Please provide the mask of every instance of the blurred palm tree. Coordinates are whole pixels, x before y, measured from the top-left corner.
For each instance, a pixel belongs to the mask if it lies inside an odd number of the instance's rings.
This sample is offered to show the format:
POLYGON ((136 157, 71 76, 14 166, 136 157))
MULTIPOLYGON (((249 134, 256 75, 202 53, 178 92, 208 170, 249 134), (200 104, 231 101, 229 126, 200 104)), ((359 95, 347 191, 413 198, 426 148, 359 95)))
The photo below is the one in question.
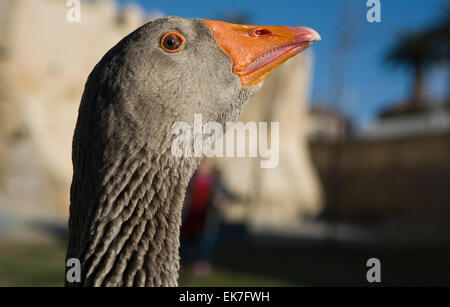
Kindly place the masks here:
POLYGON ((450 4, 444 8, 441 18, 436 22, 434 26, 422 31, 411 32, 401 35, 395 44, 388 52, 385 59, 389 63, 398 66, 402 66, 413 71, 413 80, 412 91, 410 99, 410 103, 421 104, 426 103, 425 90, 425 80, 426 74, 430 67, 435 64, 445 62, 448 64, 450 48, 449 49, 450 31, 450 4))
POLYGON ((425 99, 424 95, 425 89, 425 74, 434 62, 438 60, 429 35, 424 32, 413 32, 402 35, 386 56, 386 61, 397 66, 403 66, 413 71, 413 82, 410 102, 419 104, 424 103, 425 99))

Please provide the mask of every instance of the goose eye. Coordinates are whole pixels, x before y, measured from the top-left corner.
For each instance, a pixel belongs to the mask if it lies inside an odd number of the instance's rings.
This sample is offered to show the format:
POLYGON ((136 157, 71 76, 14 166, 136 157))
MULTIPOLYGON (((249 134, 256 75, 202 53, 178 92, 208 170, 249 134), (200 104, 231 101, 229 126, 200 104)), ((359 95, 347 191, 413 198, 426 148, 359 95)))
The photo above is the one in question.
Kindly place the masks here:
POLYGON ((175 52, 179 51, 184 42, 184 37, 180 34, 176 32, 169 32, 165 34, 164 34, 161 40, 161 46, 165 51, 170 52, 175 52))

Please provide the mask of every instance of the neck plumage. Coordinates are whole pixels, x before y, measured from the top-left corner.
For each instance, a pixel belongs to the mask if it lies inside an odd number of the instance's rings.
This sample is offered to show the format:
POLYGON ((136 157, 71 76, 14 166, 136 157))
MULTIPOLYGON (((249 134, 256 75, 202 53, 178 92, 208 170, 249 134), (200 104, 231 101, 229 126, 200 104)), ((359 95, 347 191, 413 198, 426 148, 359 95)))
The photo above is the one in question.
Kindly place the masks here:
POLYGON ((67 258, 78 258, 81 263, 81 283, 73 284, 79 286, 177 286, 179 263, 179 234, 182 205, 187 185, 197 164, 196 160, 175 158, 168 149, 160 153, 150 152, 146 146, 126 146, 109 155, 108 163, 102 155, 95 155, 99 150, 74 140, 74 150, 73 155, 74 173, 71 191, 71 200, 69 226, 69 244, 67 258), (104 164, 98 167, 99 160, 104 164))
MULTIPOLYGON (((188 183, 199 162, 199 158, 180 158, 173 156, 170 149, 172 141, 171 127, 172 121, 185 119, 187 115, 175 108, 169 108, 167 104, 148 101, 142 102, 134 87, 130 89, 114 84, 125 75, 120 69, 120 61, 110 61, 102 60, 94 69, 87 81, 80 106, 73 142, 72 160, 74 173, 71 187, 69 229, 69 243, 66 259, 77 258, 81 265, 81 282, 70 283, 66 281, 66 286, 177 286, 179 264, 179 235, 182 205, 188 183)), ((222 123, 236 120, 250 97, 257 91, 260 85, 242 88, 227 109, 220 111, 215 117, 207 118, 222 123)))

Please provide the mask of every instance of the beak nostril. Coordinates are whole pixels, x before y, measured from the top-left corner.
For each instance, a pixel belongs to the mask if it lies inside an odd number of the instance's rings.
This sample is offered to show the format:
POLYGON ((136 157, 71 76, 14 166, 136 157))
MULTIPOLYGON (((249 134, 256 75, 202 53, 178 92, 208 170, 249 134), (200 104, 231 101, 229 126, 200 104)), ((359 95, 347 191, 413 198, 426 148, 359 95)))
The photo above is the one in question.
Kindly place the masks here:
POLYGON ((260 28, 258 29, 254 29, 251 33, 252 36, 256 37, 269 35, 273 34, 272 31, 269 30, 264 28, 260 28))

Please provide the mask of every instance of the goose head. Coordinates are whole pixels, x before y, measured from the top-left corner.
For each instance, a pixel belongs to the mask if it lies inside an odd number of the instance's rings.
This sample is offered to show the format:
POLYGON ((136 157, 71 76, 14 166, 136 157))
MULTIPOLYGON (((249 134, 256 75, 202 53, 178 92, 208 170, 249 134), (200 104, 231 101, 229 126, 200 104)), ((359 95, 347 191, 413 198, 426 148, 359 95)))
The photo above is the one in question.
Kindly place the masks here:
POLYGON ((204 120, 222 122, 236 120, 248 100, 260 87, 264 79, 277 67, 286 60, 304 50, 321 38, 317 32, 307 27, 264 26, 242 25, 202 19, 187 19, 171 16, 148 23, 127 36, 106 54, 91 74, 87 87, 94 87, 101 97, 96 99, 97 114, 102 117, 94 119, 101 122, 110 133, 128 133, 123 139, 157 137, 164 139, 168 136, 171 124, 178 121, 193 122, 193 114, 202 114, 204 120), (118 127, 122 132, 115 131, 118 127))

